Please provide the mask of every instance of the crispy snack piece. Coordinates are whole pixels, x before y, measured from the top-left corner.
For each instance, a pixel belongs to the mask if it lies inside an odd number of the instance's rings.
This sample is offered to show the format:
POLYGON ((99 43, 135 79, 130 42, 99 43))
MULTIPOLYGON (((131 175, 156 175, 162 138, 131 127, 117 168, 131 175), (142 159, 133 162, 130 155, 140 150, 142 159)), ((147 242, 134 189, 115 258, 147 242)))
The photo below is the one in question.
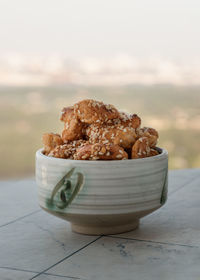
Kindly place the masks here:
POLYGON ((80 122, 74 113, 74 109, 71 105, 71 107, 64 107, 61 113, 61 115, 60 120, 64 122, 64 127, 65 127, 62 133, 62 138, 64 142, 69 141, 80 139, 83 137, 84 125, 84 124, 80 122))
POLYGON ((155 149, 150 147, 149 138, 147 137, 140 137, 135 143, 132 148, 132 159, 141 158, 149 157, 154 156, 159 154, 159 152, 155 149))
POLYGON ((144 128, 140 128, 137 133, 138 135, 138 140, 141 137, 147 137, 149 142, 150 147, 155 147, 157 143, 157 140, 159 136, 157 131, 153 128, 147 127, 142 127, 144 128))
POLYGON ((87 144, 88 142, 84 140, 77 140, 69 142, 68 142, 63 145, 60 145, 56 147, 50 152, 48 156, 52 157, 68 159, 73 159, 74 157, 75 151, 76 153, 77 148, 81 147, 87 144))
POLYGON ((101 102, 90 99, 83 100, 70 107, 66 107, 62 109, 60 120, 64 122, 64 129, 62 132, 62 136, 52 133, 47 133, 43 135, 44 150, 44 154, 54 157, 67 159, 94 160, 106 160, 129 159, 140 158, 158 155, 159 153, 156 147, 158 137, 158 133, 155 129, 148 127, 140 128, 141 120, 139 116, 135 114, 131 115, 123 112, 119 112, 113 105, 107 105, 101 102))
POLYGON ((57 146, 63 144, 63 140, 62 140, 60 135, 59 134, 51 133, 46 133, 44 134, 43 135, 42 140, 44 147, 44 151, 42 152, 46 155, 48 155, 51 151, 52 150, 57 146))
POLYGON ((102 125, 96 124, 91 124, 86 130, 86 134, 88 138, 90 143, 94 144, 97 143, 101 143, 105 144, 110 143, 121 146, 121 147, 126 148, 131 148, 134 143, 135 143, 137 135, 135 129, 131 127, 122 125, 123 124, 114 125, 110 125, 106 124, 102 125))
POLYGON ((151 150, 149 144, 149 138, 147 137, 142 137, 138 139, 135 143, 132 148, 132 159, 138 158, 142 158, 150 156, 150 152, 151 150))
POLYGON ((148 156, 155 156, 159 154, 159 152, 155 149, 151 148, 150 151, 150 155, 148 156))
POLYGON ((77 149, 77 151, 74 156, 74 159, 79 160, 117 160, 128 159, 128 155, 124 150, 123 148, 117 145, 110 144, 106 144, 96 143, 97 144, 92 144, 86 145, 77 149))
POLYGON ((123 112, 121 112, 120 111, 119 118, 112 120, 108 121, 108 123, 109 123, 120 126, 121 125, 125 127, 131 127, 135 129, 139 128, 141 124, 141 120, 139 116, 136 114, 127 114, 123 112))
POLYGON ((98 123, 103 123, 108 121, 109 120, 114 119, 119 117, 119 113, 116 108, 112 105, 107 105, 102 102, 96 101, 91 99, 87 99, 79 102, 74 105, 74 110, 75 114, 80 121, 87 124, 98 123))

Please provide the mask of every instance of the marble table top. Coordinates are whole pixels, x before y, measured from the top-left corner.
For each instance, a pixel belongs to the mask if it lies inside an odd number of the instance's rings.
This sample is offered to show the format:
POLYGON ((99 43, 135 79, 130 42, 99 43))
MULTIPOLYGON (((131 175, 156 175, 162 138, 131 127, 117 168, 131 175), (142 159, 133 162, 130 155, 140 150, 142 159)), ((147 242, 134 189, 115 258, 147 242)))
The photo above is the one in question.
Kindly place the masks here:
POLYGON ((122 234, 106 236, 89 236, 72 233, 69 223, 52 216, 40 209, 37 203, 37 193, 35 179, 29 179, 14 181, 0 181, 0 188, 1 192, 0 199, 0 280, 25 280, 29 279, 46 280, 59 280, 63 279, 80 280, 159 280, 200 280, 200 169, 169 171, 169 193, 168 200, 165 206, 141 220, 140 227, 134 231, 122 234))

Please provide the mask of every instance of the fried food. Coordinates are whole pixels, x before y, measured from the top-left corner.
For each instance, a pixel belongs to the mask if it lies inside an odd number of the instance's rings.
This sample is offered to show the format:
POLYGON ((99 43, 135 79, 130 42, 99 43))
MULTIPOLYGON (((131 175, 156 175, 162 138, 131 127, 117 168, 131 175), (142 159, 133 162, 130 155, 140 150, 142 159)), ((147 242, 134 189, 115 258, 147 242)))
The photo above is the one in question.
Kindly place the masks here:
POLYGON ((107 144, 98 143, 94 144, 91 144, 85 145, 82 147, 78 148, 74 156, 74 159, 79 160, 117 160, 128 159, 128 155, 124 150, 123 148, 117 145, 111 144, 107 144))
POLYGON ((123 112, 120 112, 119 117, 116 119, 114 119, 107 122, 109 123, 120 126, 121 125, 125 127, 131 127, 135 129, 139 128, 141 124, 141 120, 139 116, 136 114, 127 114, 123 112))
POLYGON ((157 141, 159 136, 157 131, 154 128, 146 127, 141 128, 141 118, 136 114, 129 114, 119 111, 112 105, 107 105, 101 102, 90 99, 86 99, 79 102, 72 106, 63 108, 60 119, 64 124, 64 128, 61 135, 52 133, 47 133, 43 135, 43 139, 44 149, 43 153, 48 156, 66 159, 87 160, 113 160, 142 158, 159 155, 159 151, 156 148, 157 141))
POLYGON ((64 122, 64 129, 62 133, 62 138, 64 142, 69 141, 80 139, 83 137, 84 128, 84 124, 79 121, 74 112, 74 108, 72 106, 70 107, 64 107, 61 113, 61 115, 60 120, 64 122))
POLYGON ((59 134, 51 133, 46 133, 44 134, 43 135, 42 140, 44 147, 43 153, 46 155, 48 155, 56 146, 61 145, 63 144, 63 140, 62 140, 60 135, 59 134))
POLYGON ((150 147, 150 142, 148 137, 140 137, 135 143, 132 148, 132 157, 130 158, 134 159, 139 158, 143 158, 157 155, 159 154, 157 150, 150 147))
POLYGON ((102 102, 96 101, 91 99, 87 99, 79 102, 74 105, 74 112, 77 118, 83 123, 89 124, 96 123, 104 123, 108 121, 109 120, 115 119, 119 117, 119 113, 116 108, 112 105, 109 104, 107 105, 102 102))
POLYGON ((150 151, 150 155, 148 156, 155 156, 159 154, 159 153, 155 148, 151 148, 150 151))
POLYGON ((150 147, 155 147, 157 143, 158 138, 159 136, 157 131, 153 128, 147 127, 142 127, 144 128, 140 128, 137 133, 138 133, 138 138, 143 137, 147 137, 149 142, 150 147))
POLYGON ((59 145, 52 150, 49 154, 50 157, 62 158, 67 159, 73 159, 76 152, 77 148, 81 147, 87 144, 88 142, 84 140, 76 140, 74 141, 69 141, 66 143, 62 145, 59 145))
POLYGON ((86 134, 90 143, 94 144, 95 143, 104 143, 102 144, 112 143, 116 145, 118 145, 124 148, 131 148, 134 143, 135 143, 137 135, 135 129, 131 127, 122 125, 107 125, 91 124, 86 130, 86 134))
POLYGON ((135 143, 132 148, 132 159, 137 158, 142 158, 147 157, 151 154, 150 153, 149 138, 147 137, 142 137, 138 139, 135 143))

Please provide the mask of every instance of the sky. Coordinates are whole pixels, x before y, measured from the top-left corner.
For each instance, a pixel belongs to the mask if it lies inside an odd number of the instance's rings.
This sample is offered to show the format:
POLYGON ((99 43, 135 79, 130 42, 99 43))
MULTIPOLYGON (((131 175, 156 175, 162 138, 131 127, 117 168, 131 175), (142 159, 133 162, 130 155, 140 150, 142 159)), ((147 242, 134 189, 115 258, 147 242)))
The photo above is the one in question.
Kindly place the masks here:
POLYGON ((110 57, 114 55, 123 54, 141 58, 158 57, 162 57, 182 62, 200 61, 200 1, 190 0, 136 0, 43 0, 0 0, 0 54, 15 52, 25 54, 34 54, 47 55, 55 53, 66 56, 70 58, 76 58, 88 56, 95 57, 110 57))

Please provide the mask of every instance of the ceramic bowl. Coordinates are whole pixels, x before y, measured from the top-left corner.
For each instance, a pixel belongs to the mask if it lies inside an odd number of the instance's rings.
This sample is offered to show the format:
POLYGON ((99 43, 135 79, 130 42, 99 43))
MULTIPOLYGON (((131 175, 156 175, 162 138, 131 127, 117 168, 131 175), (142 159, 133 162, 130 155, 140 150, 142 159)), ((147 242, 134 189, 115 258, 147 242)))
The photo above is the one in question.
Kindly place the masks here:
POLYGON ((40 206, 49 213, 66 220, 70 222, 73 231, 85 234, 97 235, 122 233, 137 228, 139 224, 139 219, 145 216, 159 208, 165 203, 167 198, 168 176, 168 154, 166 150, 158 148, 160 154, 152 157, 139 159, 112 161, 91 161, 62 159, 45 156, 42 152, 42 148, 36 152, 36 179, 38 187, 38 194, 40 206))

